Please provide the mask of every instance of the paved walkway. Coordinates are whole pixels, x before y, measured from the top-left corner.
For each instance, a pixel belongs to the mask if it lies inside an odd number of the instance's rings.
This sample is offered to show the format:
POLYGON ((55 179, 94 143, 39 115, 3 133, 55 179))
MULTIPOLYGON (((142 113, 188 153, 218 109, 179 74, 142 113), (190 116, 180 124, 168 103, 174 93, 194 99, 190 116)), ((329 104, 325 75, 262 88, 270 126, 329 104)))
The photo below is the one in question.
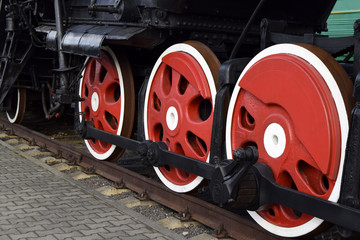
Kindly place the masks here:
POLYGON ((93 239, 155 239, 159 240, 168 239, 183 239, 182 237, 118 203, 108 199, 94 191, 90 190, 61 173, 42 163, 31 158, 24 157, 21 153, 0 140, 0 240, 13 239, 84 239, 88 240, 93 239))

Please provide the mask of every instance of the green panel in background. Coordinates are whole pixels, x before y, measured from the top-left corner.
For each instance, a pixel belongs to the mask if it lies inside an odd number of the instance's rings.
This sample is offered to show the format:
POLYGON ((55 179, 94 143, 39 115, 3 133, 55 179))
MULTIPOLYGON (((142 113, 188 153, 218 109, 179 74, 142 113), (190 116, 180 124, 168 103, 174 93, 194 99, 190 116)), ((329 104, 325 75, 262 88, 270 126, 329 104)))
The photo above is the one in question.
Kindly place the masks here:
POLYGON ((337 1, 329 17, 327 22, 329 31, 324 33, 325 34, 331 36, 329 37, 351 36, 353 35, 353 27, 355 20, 360 19, 360 0, 337 0, 337 1))

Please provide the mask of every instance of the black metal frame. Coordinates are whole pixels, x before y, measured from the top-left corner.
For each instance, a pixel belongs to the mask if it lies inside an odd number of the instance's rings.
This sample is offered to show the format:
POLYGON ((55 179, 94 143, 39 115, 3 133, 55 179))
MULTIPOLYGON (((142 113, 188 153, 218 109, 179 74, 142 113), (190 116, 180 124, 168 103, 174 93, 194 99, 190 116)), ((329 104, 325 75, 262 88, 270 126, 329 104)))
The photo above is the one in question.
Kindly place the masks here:
MULTIPOLYGON (((82 128, 80 128, 80 133, 83 138, 96 138, 121 147, 134 151, 149 161, 151 165, 159 167, 160 166, 169 165, 200 176, 210 180, 210 192, 214 202, 222 206, 235 201, 239 196, 237 191, 242 182, 240 180, 248 174, 253 175, 256 181, 256 193, 250 203, 246 206, 242 206, 250 210, 256 210, 272 203, 277 203, 294 209, 300 212, 309 214, 313 216, 318 217, 335 224, 360 233, 360 226, 356 220, 360 219, 360 210, 341 202, 335 203, 284 187, 276 183, 272 175, 270 168, 265 165, 260 163, 256 163, 258 156, 256 147, 249 147, 245 150, 240 148, 234 152, 234 160, 224 160, 217 164, 207 163, 168 151, 166 144, 159 142, 144 141, 142 142, 109 133, 95 128, 91 126, 91 122, 82 122, 82 128)), ((358 148, 354 150, 353 154, 359 152, 358 148)), ((353 143, 349 140, 348 145, 353 143)), ((359 123, 360 118, 356 118, 359 123)), ((345 163, 349 163, 348 158, 345 163)), ((343 186, 347 184, 343 181, 343 186)), ((355 181, 354 184, 359 183, 355 181)))
MULTIPOLYGON (((356 103, 352 112, 346 152, 345 162, 339 203, 334 203, 318 198, 278 185, 274 180, 268 167, 256 162, 258 157, 256 147, 250 147, 246 149, 240 148, 233 152, 234 159, 224 159, 224 144, 225 122, 227 110, 228 100, 239 74, 250 60, 249 58, 232 59, 222 64, 219 73, 219 80, 220 88, 215 98, 214 116, 211 139, 210 156, 210 162, 206 163, 195 159, 168 151, 167 146, 163 143, 144 140, 142 123, 145 88, 147 81, 144 82, 139 94, 138 107, 140 111, 138 124, 139 138, 135 140, 111 134, 94 128, 90 122, 83 122, 77 128, 83 138, 95 138, 136 152, 139 156, 133 161, 141 161, 145 159, 153 166, 162 166, 169 165, 200 176, 210 180, 209 188, 214 202, 223 205, 240 206, 247 209, 256 210, 270 203, 278 203, 308 214, 319 217, 338 225, 360 232, 358 221, 360 217, 359 202, 360 170, 360 20, 356 21, 354 25, 355 32, 354 37, 336 38, 330 38, 312 33, 300 35, 289 35, 287 29, 289 23, 280 20, 264 19, 260 23, 260 50, 270 45, 280 43, 307 43, 318 46, 333 55, 337 56, 348 51, 353 51, 354 61, 352 66, 346 65, 345 68, 354 81, 354 95, 356 103), (242 186, 247 184, 246 176, 251 176, 252 181, 257 183, 253 186, 254 192, 249 202, 240 204, 242 186)), ((5 40, 4 49, 0 62, 0 90, 3 94, 0 99, 1 102, 21 71, 25 66, 31 55, 32 48, 36 45, 33 38, 34 29, 24 23, 24 30, 31 32, 25 35, 18 29, 19 14, 10 15, 6 20, 8 35, 5 40), (23 36, 28 37, 29 48, 27 53, 19 60, 12 62, 16 49, 11 46, 23 36), (1 82, 6 78, 12 79, 4 84, 1 82), (8 88, 4 92, 1 88, 8 88)), ((195 18, 193 13, 182 16, 180 12, 185 9, 177 9, 173 11, 166 11, 171 8, 167 1, 149 1, 148 5, 157 2, 168 6, 163 9, 152 6, 144 9, 139 9, 144 23, 138 26, 130 22, 120 23, 108 22, 114 25, 130 27, 144 27, 148 25, 165 29, 179 29, 191 31, 195 34, 208 32, 215 35, 217 31, 210 31, 214 26, 202 24, 210 18, 195 18), (178 22, 179 17, 185 21, 178 22)), ((76 99, 68 91, 68 72, 74 70, 67 66, 66 57, 61 50, 61 43, 63 32, 62 26, 64 22, 61 14, 63 7, 59 1, 55 0, 54 7, 57 37, 57 43, 54 50, 58 53, 58 65, 57 73, 60 80, 60 86, 54 99, 56 106, 48 111, 56 114, 63 105, 71 102, 76 99)), ((125 14, 125 19, 130 19, 124 8, 112 9, 95 6, 89 6, 88 11, 96 15, 103 12, 125 14)), ((228 30, 225 19, 216 30, 225 35, 231 36, 240 32, 243 26, 236 28, 237 22, 230 22, 231 27, 236 27, 228 30)), ((239 45, 243 43, 248 35, 254 33, 252 21, 258 15, 256 10, 245 27, 239 39, 239 45)), ((239 56, 236 45, 230 58, 239 56)), ((103 39, 101 38, 93 50, 99 50, 103 39)), ((84 19, 76 23, 81 25, 92 21, 84 19)), ((144 30, 144 34, 152 34, 161 30, 157 29, 149 33, 143 28, 140 32, 144 30)), ((50 39, 52 35, 48 33, 50 43, 56 43, 55 39, 50 39)), ((262 5, 266 0, 260 0, 258 6, 262 5)), ((69 52, 77 55, 76 49, 69 52)), ((0 0, 0 8, 4 3, 0 0)), ((314 26, 306 26, 314 30, 314 26)), ((335 4, 334 0, 328 6, 335 4)), ((106 40, 120 40, 116 38, 106 40)))
MULTIPOLYGON (((165 143, 146 141, 142 138, 138 141, 111 134, 94 128, 87 123, 83 123, 82 134, 83 138, 96 138, 136 152, 153 166, 160 166, 169 165, 200 176, 210 180, 209 189, 214 202, 222 206, 237 205, 242 184, 247 184, 246 181, 240 181, 247 175, 251 175, 256 182, 254 189, 255 193, 247 205, 241 204, 241 206, 250 210, 255 210, 272 203, 278 203, 304 213, 321 218, 344 228, 343 232, 349 232, 346 228, 360 233, 360 226, 357 222, 360 218, 359 201, 359 195, 360 175, 358 169, 360 169, 360 73, 356 76, 354 94, 356 101, 352 114, 346 153, 341 192, 339 203, 335 203, 328 201, 278 185, 274 180, 270 170, 266 165, 256 162, 258 157, 256 147, 249 147, 245 150, 240 148, 233 153, 234 159, 228 160, 223 158, 224 131, 227 108, 222 107, 227 103, 229 94, 230 94, 240 73, 249 61, 249 57, 226 61, 221 67, 219 73, 219 79, 220 88, 216 96, 215 104, 210 153, 210 162, 207 163, 168 151, 165 143)), ((262 36, 262 46, 267 46, 269 42, 276 43, 288 41, 295 42, 310 43, 329 50, 333 49, 331 53, 335 54, 349 48, 354 48, 354 64, 350 71, 351 76, 359 70, 359 61, 360 32, 358 27, 359 20, 355 25, 355 42, 351 45, 349 38, 332 39, 314 35, 305 35, 301 37, 271 32, 263 26, 264 30, 262 36), (342 40, 341 45, 336 48, 330 46, 337 43, 342 40)), ((138 104, 141 111, 144 100, 138 104)), ((144 93, 144 88, 139 94, 141 98, 144 93)), ((272 24, 265 21, 267 28, 272 24)))

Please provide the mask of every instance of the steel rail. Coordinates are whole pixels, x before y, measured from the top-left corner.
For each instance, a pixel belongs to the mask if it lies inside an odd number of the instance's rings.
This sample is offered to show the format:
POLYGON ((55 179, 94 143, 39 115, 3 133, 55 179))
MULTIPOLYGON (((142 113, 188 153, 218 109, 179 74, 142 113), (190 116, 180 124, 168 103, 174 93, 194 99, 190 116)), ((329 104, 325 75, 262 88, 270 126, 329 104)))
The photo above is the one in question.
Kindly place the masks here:
POLYGON ((191 215, 191 218, 199 222, 216 230, 224 230, 231 237, 238 239, 242 239, 273 240, 282 238, 272 235, 261 228, 254 222, 248 218, 231 212, 195 197, 190 195, 175 193, 168 189, 160 183, 141 175, 124 168, 112 162, 100 161, 93 158, 90 154, 74 148, 49 137, 45 135, 18 124, 10 124, 7 120, 0 119, 0 126, 2 125, 4 130, 8 130, 16 135, 26 139, 42 148, 68 160, 71 162, 80 166, 91 172, 96 173, 108 179, 113 181, 120 186, 124 186, 140 194, 145 194, 151 199, 180 213, 185 212, 191 215))

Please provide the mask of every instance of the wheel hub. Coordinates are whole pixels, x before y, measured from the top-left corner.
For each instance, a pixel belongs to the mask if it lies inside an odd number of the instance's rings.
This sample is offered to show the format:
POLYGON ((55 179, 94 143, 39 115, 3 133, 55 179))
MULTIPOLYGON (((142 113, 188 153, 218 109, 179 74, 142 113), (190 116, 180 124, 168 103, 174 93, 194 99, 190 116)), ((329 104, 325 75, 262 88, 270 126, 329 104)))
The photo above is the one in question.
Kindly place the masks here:
POLYGON ((171 131, 175 130, 178 124, 179 117, 178 112, 174 106, 170 106, 167 111, 166 116, 166 120, 167 126, 171 131))
POLYGON ((286 147, 286 135, 284 130, 280 124, 276 123, 273 123, 269 124, 265 131, 264 136, 264 145, 266 152, 269 156, 273 158, 277 158, 281 156, 284 152, 286 147))
POLYGON ((93 111, 96 112, 98 110, 100 102, 99 98, 99 94, 98 96, 97 92, 94 92, 91 97, 91 106, 93 111))

